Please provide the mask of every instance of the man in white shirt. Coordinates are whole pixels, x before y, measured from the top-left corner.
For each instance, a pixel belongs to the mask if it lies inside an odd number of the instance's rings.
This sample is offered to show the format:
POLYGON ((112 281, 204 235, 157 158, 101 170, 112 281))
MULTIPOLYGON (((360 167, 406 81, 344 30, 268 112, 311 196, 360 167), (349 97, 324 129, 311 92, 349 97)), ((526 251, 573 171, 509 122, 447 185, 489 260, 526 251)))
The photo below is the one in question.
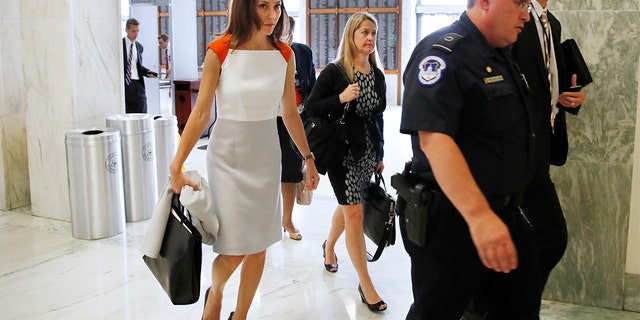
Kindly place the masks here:
POLYGON ((139 24, 138 20, 134 18, 129 18, 126 23, 125 30, 127 35, 123 39, 123 55, 125 98, 125 107, 126 113, 146 113, 147 109, 145 85, 143 77, 156 78, 158 73, 148 69, 142 65, 142 58, 143 46, 136 41, 139 31, 139 24))
POLYGON ((171 61, 170 49, 170 45, 169 36, 165 33, 163 33, 158 36, 158 44, 160 48, 162 51, 162 64, 166 67, 166 71, 164 79, 170 79, 171 69, 170 63, 171 61))

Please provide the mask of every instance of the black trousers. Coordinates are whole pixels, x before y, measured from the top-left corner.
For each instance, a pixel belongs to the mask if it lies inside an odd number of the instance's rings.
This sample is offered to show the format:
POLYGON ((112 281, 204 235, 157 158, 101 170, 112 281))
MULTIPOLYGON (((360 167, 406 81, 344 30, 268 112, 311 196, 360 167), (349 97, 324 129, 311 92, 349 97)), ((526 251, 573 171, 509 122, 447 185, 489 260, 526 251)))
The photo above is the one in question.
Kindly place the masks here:
POLYGON ((487 319, 504 319, 512 320, 539 319, 539 314, 541 294, 537 261, 534 249, 532 228, 524 219, 516 207, 496 212, 508 227, 518 252, 518 267, 509 273, 495 272, 485 267, 480 260, 464 219, 455 211, 436 211, 429 217, 427 243, 424 247, 417 246, 407 238, 405 221, 400 217, 400 228, 405 248, 411 258, 411 275, 414 300, 406 318, 408 320, 459 320, 472 297, 481 296, 486 300, 488 315, 487 319))
POLYGON ((145 80, 143 79, 138 80, 132 80, 129 85, 125 85, 125 107, 126 113, 147 113, 147 101, 145 89, 144 85, 140 82, 145 80))
POLYGON ((555 186, 547 173, 545 179, 528 186, 525 193, 522 205, 534 228, 534 237, 540 270, 541 280, 541 287, 544 288, 548 279, 550 273, 563 256, 567 246, 568 238, 566 221, 556 191, 555 186))

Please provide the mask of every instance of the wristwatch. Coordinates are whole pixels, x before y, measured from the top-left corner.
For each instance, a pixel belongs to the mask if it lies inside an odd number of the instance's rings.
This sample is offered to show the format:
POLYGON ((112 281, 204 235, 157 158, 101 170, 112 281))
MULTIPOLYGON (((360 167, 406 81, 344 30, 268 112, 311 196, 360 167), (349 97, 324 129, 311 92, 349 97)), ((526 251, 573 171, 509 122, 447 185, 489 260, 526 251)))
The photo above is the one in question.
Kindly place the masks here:
POLYGON ((311 159, 315 161, 315 157, 312 151, 310 154, 304 156, 303 159, 305 161, 311 159))

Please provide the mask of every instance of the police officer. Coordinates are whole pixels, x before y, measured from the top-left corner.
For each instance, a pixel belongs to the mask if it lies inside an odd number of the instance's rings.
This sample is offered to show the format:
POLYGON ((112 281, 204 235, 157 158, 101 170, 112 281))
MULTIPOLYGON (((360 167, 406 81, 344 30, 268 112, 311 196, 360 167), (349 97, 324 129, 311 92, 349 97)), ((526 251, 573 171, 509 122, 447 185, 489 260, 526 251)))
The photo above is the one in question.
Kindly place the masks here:
POLYGON ((414 300, 406 319, 459 319, 471 299, 477 294, 485 297, 490 319, 538 319, 541 293, 530 224, 519 206, 523 191, 530 176, 531 152, 536 134, 531 129, 531 107, 528 102, 526 82, 504 48, 516 41, 518 34, 529 19, 528 8, 531 0, 469 0, 467 9, 457 22, 426 37, 415 47, 403 77, 405 88, 400 132, 411 135, 413 154, 411 171, 434 189, 434 206, 428 213, 426 246, 418 246, 408 238, 406 222, 400 218, 400 226, 406 250, 411 258, 411 271, 414 300), (485 292, 475 292, 481 286, 485 292))

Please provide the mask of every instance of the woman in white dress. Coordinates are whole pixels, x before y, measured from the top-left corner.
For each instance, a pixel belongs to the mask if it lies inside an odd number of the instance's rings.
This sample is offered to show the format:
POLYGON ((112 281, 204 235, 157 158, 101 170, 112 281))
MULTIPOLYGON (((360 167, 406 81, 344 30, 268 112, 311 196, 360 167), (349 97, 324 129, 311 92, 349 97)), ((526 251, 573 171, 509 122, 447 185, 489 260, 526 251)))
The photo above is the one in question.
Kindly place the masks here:
POLYGON ((214 213, 221 224, 213 250, 218 254, 212 265, 212 286, 205 295, 204 319, 220 319, 223 290, 228 279, 242 262, 236 307, 228 319, 245 319, 262 276, 267 248, 281 239, 280 167, 281 157, 276 122, 278 107, 282 105, 282 118, 307 167, 305 186, 311 190, 316 189, 319 178, 296 107, 294 80, 295 64, 291 48, 279 41, 288 19, 281 11, 281 0, 255 0, 251 1, 233 1, 228 26, 220 38, 210 43, 207 50, 198 98, 185 127, 176 155, 170 166, 172 189, 178 193, 185 184, 199 189, 181 170, 183 163, 198 140, 208 121, 214 96, 216 97, 217 117, 209 141, 207 159, 208 181, 214 206, 214 213))

